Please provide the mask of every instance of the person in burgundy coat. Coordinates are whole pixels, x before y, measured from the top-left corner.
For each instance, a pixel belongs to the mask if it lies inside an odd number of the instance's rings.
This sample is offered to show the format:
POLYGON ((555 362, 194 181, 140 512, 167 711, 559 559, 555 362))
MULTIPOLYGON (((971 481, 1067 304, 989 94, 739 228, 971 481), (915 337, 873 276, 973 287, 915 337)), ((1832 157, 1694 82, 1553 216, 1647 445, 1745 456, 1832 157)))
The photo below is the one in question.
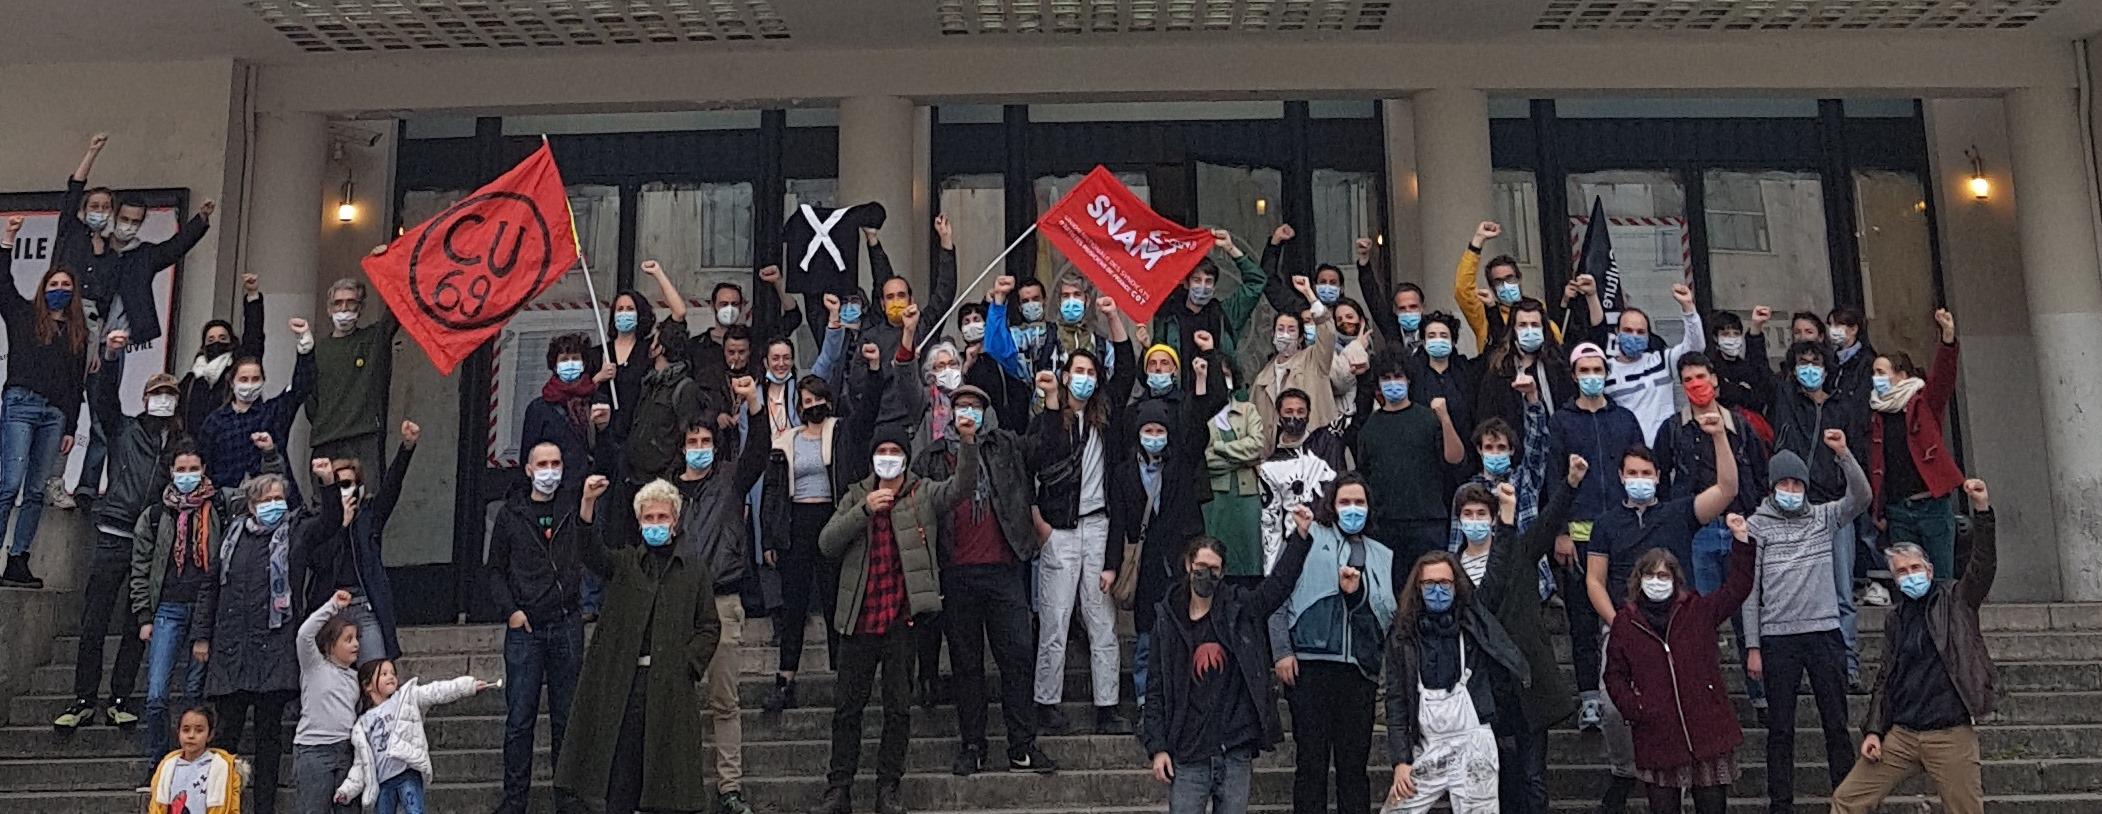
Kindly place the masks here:
POLYGON ((1960 577, 1955 550, 1956 529, 1953 495, 1964 480, 1943 431, 1958 376, 1959 352, 1953 316, 1943 308, 1934 313, 1940 338, 1930 369, 1924 375, 1905 352, 1884 353, 1873 361, 1870 404, 1868 474, 1874 496, 1872 508, 1887 541, 1916 543, 1927 551, 1932 565, 1951 578, 1960 577))
POLYGON ((1721 672, 1717 643, 1717 628, 1736 613, 1752 587, 1755 554, 1745 517, 1731 513, 1726 520, 1734 539, 1730 572, 1718 591, 1708 594, 1695 593, 1682 565, 1666 549, 1651 549, 1638 560, 1625 602, 1610 628, 1604 686, 1632 729, 1638 778, 1646 784, 1650 812, 1679 812, 1682 791, 1690 788, 1698 814, 1720 814, 1725 810, 1729 786, 1739 773, 1733 752, 1744 739, 1721 672))

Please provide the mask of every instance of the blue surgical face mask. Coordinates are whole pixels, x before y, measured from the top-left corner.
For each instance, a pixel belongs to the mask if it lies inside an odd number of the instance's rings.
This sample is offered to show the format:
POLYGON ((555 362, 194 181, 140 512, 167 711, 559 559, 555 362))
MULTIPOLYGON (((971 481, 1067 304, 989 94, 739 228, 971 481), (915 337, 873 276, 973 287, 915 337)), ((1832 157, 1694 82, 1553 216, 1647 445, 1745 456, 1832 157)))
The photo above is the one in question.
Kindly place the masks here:
POLYGON ((1462 519, 1457 523, 1463 536, 1471 542, 1478 543, 1486 539, 1490 536, 1492 525, 1488 519, 1462 519))
POLYGON ((1156 393, 1163 393, 1170 389, 1175 383, 1175 374, 1168 372, 1153 372, 1147 374, 1147 384, 1150 390, 1156 393))
POLYGON ((840 318, 843 323, 850 324, 855 324, 859 322, 863 314, 863 306, 857 302, 849 302, 841 305, 840 312, 840 318))
POLYGON ((1545 337, 1544 329, 1538 326, 1519 326, 1515 333, 1517 346, 1524 352, 1529 353, 1536 352, 1543 346, 1545 337))
POLYGON ((581 378, 584 370, 584 363, 579 360, 564 360, 556 363, 555 372, 559 380, 565 383, 572 383, 581 378))
POLYGON ((984 418, 983 409, 976 407, 956 407, 954 411, 955 416, 959 419, 966 419, 982 428, 984 418))
POLYGON ((1020 311, 1025 321, 1032 322, 1041 321, 1044 317, 1045 306, 1042 301, 1029 301, 1021 304, 1020 311))
POLYGON ((639 318, 637 312, 627 311, 625 312, 616 312, 613 319, 613 323, 616 330, 621 333, 629 333, 635 331, 639 324, 639 318))
POLYGON ((266 528, 273 528, 281 522, 287 512, 287 502, 281 499, 263 501, 257 504, 255 514, 257 521, 266 528))
POLYGON ((1091 374, 1074 373, 1068 376, 1068 390, 1074 399, 1085 400, 1091 397, 1096 389, 1096 378, 1091 374))
POLYGON ((661 547, 668 544, 672 538, 671 526, 667 524, 646 524, 641 526, 641 535, 645 543, 652 548, 661 547))
POLYGON ((1494 284, 1495 296, 1499 303, 1506 306, 1513 305, 1519 302, 1522 297, 1522 293, 1519 283, 1514 280, 1508 280, 1494 284))
POLYGON ((179 494, 189 494, 195 491, 202 483, 202 474, 198 472, 186 472, 172 474, 172 483, 179 494))
POLYGON ((1802 388, 1813 391, 1821 389, 1825 379, 1825 371, 1822 366, 1814 364, 1799 364, 1795 370, 1795 378, 1802 388))
POLYGON ((1325 305, 1334 304, 1341 296, 1341 286, 1334 284, 1324 284, 1315 284, 1314 288, 1317 299, 1325 305))
POLYGON ((98 232, 104 230, 109 225, 110 219, 110 213, 106 212, 89 212, 85 214, 84 222, 90 229, 98 232))
POLYGON ((1624 492, 1629 499, 1638 503, 1646 503, 1656 499, 1657 480, 1653 478, 1625 478, 1623 482, 1624 492))
POLYGON ((1932 585, 1932 578, 1924 572, 1915 572, 1906 574, 1898 578, 1897 583, 1900 590, 1907 597, 1916 600, 1923 598, 1929 591, 1932 585))
POLYGON ((73 292, 66 290, 46 290, 44 294, 44 302, 49 310, 56 311, 66 308, 73 298, 73 292))
POLYGON ((714 451, 712 447, 705 448, 684 450, 684 461, 687 467, 696 471, 705 470, 711 467, 714 459, 714 451))
POLYGON ((1202 307, 1211 301, 1215 294, 1215 286, 1193 284, 1188 287, 1187 293, 1190 304, 1202 307))
POLYGON ((1647 352, 1649 345, 1649 336, 1641 334, 1621 333, 1617 335, 1618 348, 1623 357, 1632 359, 1640 357, 1647 352))
POLYGON ((1453 345, 1450 339, 1440 337, 1436 338, 1426 339, 1423 343, 1426 354, 1435 359, 1445 359, 1451 356, 1453 349, 1453 345))
POLYGON ((1148 454, 1157 455, 1164 451, 1168 443, 1168 438, 1165 434, 1159 435, 1153 435, 1141 434, 1140 443, 1142 447, 1148 454))
POLYGON ((1579 390, 1585 397, 1598 397, 1603 393, 1605 384, 1605 377, 1597 375, 1581 375, 1576 377, 1579 390))
POLYGON ((1402 312, 1397 315, 1397 321, 1402 331, 1413 333, 1421 327, 1423 315, 1419 312, 1402 312))
POLYGON ((1312 325, 1305 325, 1302 330, 1302 347, 1306 347, 1310 348, 1314 346, 1317 336, 1316 328, 1312 325))
POLYGON ((1497 453, 1482 453, 1481 458, 1485 472, 1493 476, 1501 477, 1511 470, 1511 455, 1507 451, 1497 453))
POLYGON ((1773 496, 1776 506, 1784 511, 1793 512, 1800 511, 1806 503, 1806 493, 1799 491, 1788 491, 1778 489, 1774 491, 1773 496))
POLYGON ((1892 386, 1891 380, 1889 376, 1881 375, 1871 375, 1871 381, 1874 392, 1880 395, 1887 394, 1890 390, 1892 386))
POLYGON ((1061 301, 1060 308, 1060 317, 1066 324, 1078 324, 1085 315, 1085 303, 1083 299, 1076 297, 1069 297, 1061 301))
POLYGON ((1358 534, 1362 532, 1368 519, 1368 507, 1360 505, 1350 505, 1337 507, 1338 527, 1344 534, 1358 534))
POLYGON ((1445 584, 1424 584, 1420 586, 1424 607, 1434 613, 1443 613, 1451 609, 1454 599, 1454 586, 1445 584))
POLYGON ((1398 403, 1408 398, 1409 390, 1409 383, 1404 380, 1381 381, 1380 388, 1382 399, 1388 403, 1398 403))

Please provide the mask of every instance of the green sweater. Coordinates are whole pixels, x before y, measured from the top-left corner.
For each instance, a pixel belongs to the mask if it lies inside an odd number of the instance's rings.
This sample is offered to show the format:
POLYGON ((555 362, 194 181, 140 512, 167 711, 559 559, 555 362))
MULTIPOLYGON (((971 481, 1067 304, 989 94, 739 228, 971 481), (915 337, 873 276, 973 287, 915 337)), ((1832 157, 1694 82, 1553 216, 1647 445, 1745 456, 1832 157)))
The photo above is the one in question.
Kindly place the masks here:
POLYGON ((315 349, 316 381, 305 408, 312 428, 311 444, 320 445, 384 431, 393 357, 392 343, 400 324, 390 312, 384 312, 376 323, 358 328, 344 337, 317 334, 315 349))

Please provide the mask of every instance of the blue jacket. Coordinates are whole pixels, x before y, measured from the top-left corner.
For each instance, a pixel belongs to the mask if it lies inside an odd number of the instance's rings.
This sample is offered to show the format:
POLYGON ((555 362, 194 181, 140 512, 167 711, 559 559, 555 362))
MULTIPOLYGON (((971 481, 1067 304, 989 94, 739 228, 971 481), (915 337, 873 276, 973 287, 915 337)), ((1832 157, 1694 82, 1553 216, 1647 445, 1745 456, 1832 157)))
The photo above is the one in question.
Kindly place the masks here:
POLYGON ((1547 483, 1566 480, 1569 454, 1581 455, 1590 465, 1590 469, 1577 492, 1570 518, 1577 523, 1596 520, 1609 506, 1624 499, 1617 479, 1622 455, 1630 447, 1646 447, 1646 440, 1634 414, 1607 399, 1607 407, 1595 413, 1582 410, 1573 399, 1565 403, 1550 419, 1551 445, 1547 483))
POLYGON ((1271 615, 1270 631, 1272 663, 1289 655, 1303 660, 1338 662, 1356 666, 1367 679, 1377 680, 1384 664, 1384 647, 1397 607, 1392 579, 1393 555, 1385 545, 1365 537, 1365 558, 1360 589, 1355 596, 1344 596, 1336 573, 1349 561, 1344 536, 1334 527, 1316 523, 1312 528, 1313 543, 1289 601, 1271 615))

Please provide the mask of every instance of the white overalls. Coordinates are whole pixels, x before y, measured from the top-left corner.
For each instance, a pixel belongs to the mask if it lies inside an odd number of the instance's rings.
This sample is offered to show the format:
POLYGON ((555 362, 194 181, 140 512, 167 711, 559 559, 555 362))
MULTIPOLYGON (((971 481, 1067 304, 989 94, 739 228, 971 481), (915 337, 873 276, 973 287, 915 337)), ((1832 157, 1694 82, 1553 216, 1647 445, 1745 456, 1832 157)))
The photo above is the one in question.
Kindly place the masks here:
POLYGON ((1390 797, 1380 814, 1424 814, 1449 793, 1452 814, 1495 814, 1498 810, 1498 753, 1495 735, 1489 725, 1479 721, 1468 687, 1471 674, 1465 655, 1466 644, 1464 634, 1460 642, 1460 676, 1450 690, 1435 690, 1424 687, 1418 676, 1418 722, 1424 744, 1412 767, 1415 795, 1403 801, 1390 797))

